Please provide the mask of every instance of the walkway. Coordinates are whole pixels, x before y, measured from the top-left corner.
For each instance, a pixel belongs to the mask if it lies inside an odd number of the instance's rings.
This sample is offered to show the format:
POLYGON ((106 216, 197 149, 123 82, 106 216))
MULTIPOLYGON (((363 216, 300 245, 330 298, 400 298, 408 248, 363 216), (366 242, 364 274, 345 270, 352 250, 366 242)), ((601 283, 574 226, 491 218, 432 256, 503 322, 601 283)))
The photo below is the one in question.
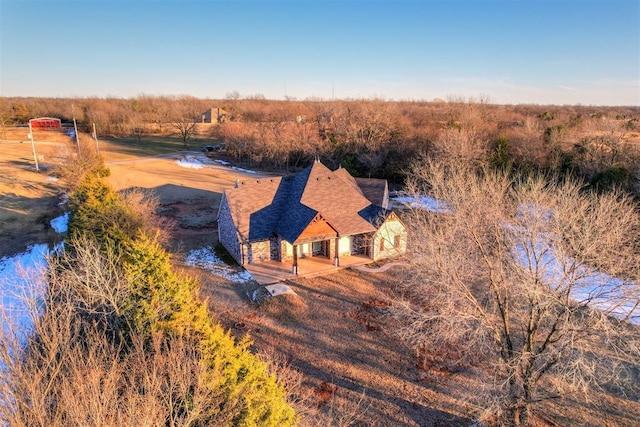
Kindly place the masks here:
POLYGON ((398 266, 406 266, 411 265, 405 261, 395 261, 397 262, 392 262, 384 264, 380 267, 368 267, 365 265, 354 266, 357 270, 369 273, 381 273, 386 271, 393 267, 398 266))
POLYGON ((292 267, 291 262, 287 262, 269 261, 250 264, 244 266, 251 274, 260 285, 266 285, 289 279, 305 277, 316 277, 332 273, 344 268, 351 267, 362 266, 372 261, 369 258, 363 255, 340 257, 340 267, 334 266, 332 262, 326 258, 320 257, 312 257, 302 258, 298 260, 298 276, 293 275, 291 271, 292 267))

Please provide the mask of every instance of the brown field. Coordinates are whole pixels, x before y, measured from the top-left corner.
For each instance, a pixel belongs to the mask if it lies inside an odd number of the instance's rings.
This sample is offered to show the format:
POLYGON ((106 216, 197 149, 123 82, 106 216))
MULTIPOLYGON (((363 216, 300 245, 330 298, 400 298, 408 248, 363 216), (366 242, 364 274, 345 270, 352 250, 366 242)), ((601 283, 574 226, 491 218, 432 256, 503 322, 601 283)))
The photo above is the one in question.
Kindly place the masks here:
MULTIPOLYGON (((140 157, 138 151, 122 145, 121 141, 101 141, 101 151, 111 171, 109 181, 116 190, 138 187, 155 191, 161 205, 161 213, 175 219, 178 225, 173 233, 170 248, 177 266, 201 279, 203 294, 220 321, 239 337, 247 333, 253 338, 255 350, 273 359, 298 402, 302 426, 431 426, 470 425, 476 408, 478 391, 486 385, 480 369, 469 369, 453 372, 419 367, 413 352, 394 336, 394 323, 385 313, 390 294, 401 279, 401 271, 395 268, 383 273, 369 274, 353 270, 345 270, 325 277, 295 280, 288 283, 298 295, 271 300, 260 308, 250 304, 244 294, 252 285, 232 284, 199 269, 185 266, 184 259, 188 250, 216 244, 216 214, 222 191, 233 185, 239 174, 225 167, 190 169, 179 167, 174 161, 180 154, 170 154, 149 158, 140 157)), ((47 172, 73 145, 69 138, 57 133, 36 132, 37 149, 43 171, 39 173, 34 170, 30 143, 19 141, 27 136, 24 128, 8 132, 8 140, 0 140, 0 257, 22 251, 30 244, 54 241, 61 238, 48 227, 48 221, 62 213, 63 207, 56 206, 64 190, 59 182, 49 181, 47 172)), ((580 425, 603 426, 640 425, 640 403, 633 399, 602 392, 589 397, 588 405, 571 396, 546 404, 544 419, 554 419, 555 423, 540 421, 538 425, 580 425)))

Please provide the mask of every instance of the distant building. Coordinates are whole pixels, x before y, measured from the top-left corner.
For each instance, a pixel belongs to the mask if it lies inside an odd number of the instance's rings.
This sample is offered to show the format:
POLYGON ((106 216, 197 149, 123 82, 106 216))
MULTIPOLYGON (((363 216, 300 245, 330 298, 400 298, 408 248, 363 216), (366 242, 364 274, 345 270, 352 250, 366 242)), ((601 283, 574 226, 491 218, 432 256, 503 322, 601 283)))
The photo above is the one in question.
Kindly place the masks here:
POLYGON ((201 123, 210 124, 224 123, 227 120, 228 114, 226 111, 220 108, 212 108, 202 113, 201 118, 201 123))
POLYGON ((406 253, 407 233, 405 227, 396 214, 388 209, 388 188, 386 180, 353 178, 345 168, 332 171, 317 161, 294 176, 240 180, 235 187, 224 192, 218 215, 219 241, 240 264, 268 261, 291 262, 293 274, 297 273, 299 258, 316 257, 338 265, 342 256, 361 255, 376 260, 406 253))
POLYGON ((29 122, 32 128, 37 129, 49 130, 50 129, 61 129, 61 120, 57 118, 45 117, 40 118, 36 118, 29 120, 29 122))

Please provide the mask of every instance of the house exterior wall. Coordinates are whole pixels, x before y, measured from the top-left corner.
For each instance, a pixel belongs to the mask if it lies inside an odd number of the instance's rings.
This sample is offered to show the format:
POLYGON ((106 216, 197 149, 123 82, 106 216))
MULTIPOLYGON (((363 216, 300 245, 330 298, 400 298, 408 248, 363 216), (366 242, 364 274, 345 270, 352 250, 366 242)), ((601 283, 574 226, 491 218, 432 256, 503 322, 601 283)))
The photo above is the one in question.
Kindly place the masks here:
POLYGON ((359 235, 352 236, 351 254, 354 255, 368 254, 367 249, 369 242, 370 238, 366 235, 361 234, 359 235))
POLYGON ((288 261, 293 259, 293 246, 286 241, 281 239, 280 244, 280 260, 283 262, 288 261))
POLYGON ((201 118, 201 123, 210 124, 224 123, 226 116, 226 112, 220 108, 212 108, 202 113, 201 118))
MULTIPOLYGON (((284 262, 293 260, 293 245, 284 240, 280 240, 280 261, 284 262)), ((304 258, 309 257, 313 255, 313 243, 302 243, 298 245, 298 258, 304 258)), ((333 259, 336 249, 336 244, 335 239, 328 240, 328 246, 324 254, 318 256, 323 256, 326 258, 333 259)), ((340 250, 341 254, 343 250, 341 246, 340 250)), ((340 245, 342 245, 341 241, 340 245)))
MULTIPOLYGON (((280 245, 281 255, 281 262, 290 261, 293 259, 293 246, 286 241, 282 240, 280 245)), ((312 257, 312 243, 303 243, 297 245, 298 255, 299 258, 312 257)))
POLYGON ((243 264, 242 254, 237 232, 233 222, 229 205, 225 196, 223 195, 218 214, 218 232, 219 240, 222 245, 228 252, 239 264, 243 264))
POLYGON ((340 257, 344 256, 348 256, 352 254, 352 248, 353 236, 344 236, 346 237, 341 237, 339 241, 339 255, 340 257))
POLYGON ((310 243, 305 243, 297 245, 298 249, 298 256, 301 258, 309 257, 312 256, 312 244, 310 243))
POLYGON ((248 245, 248 262, 250 263, 267 261, 271 259, 271 244, 269 240, 262 241, 252 242, 248 245))
POLYGON ((382 223, 372 240, 371 257, 373 261, 400 255, 406 253, 407 243, 407 234, 406 229, 402 223, 397 219, 393 217, 389 217, 386 221, 382 223))
POLYGON ((277 261, 281 261, 281 242, 279 238, 274 236, 269 239, 270 251, 270 259, 273 260, 277 261))

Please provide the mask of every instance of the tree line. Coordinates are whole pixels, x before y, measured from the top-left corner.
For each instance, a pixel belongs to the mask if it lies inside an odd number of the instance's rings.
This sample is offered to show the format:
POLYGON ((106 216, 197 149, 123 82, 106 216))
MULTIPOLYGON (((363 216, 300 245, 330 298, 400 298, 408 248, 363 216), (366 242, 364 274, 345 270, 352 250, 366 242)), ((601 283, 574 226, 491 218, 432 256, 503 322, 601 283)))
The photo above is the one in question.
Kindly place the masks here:
POLYGON ((253 167, 272 168, 285 172, 305 166, 317 156, 332 168, 341 165, 357 176, 383 177, 398 183, 404 182, 408 164, 418 155, 445 158, 453 157, 502 170, 552 173, 571 176, 599 189, 620 187, 637 195, 640 190, 638 185, 640 130, 640 107, 512 105, 493 105, 485 99, 452 98, 447 101, 423 102, 418 101, 352 100, 267 100, 259 96, 240 97, 238 93, 230 93, 224 100, 204 99, 186 96, 140 96, 128 99, 116 98, 0 98, 0 116, 3 126, 25 123, 30 117, 53 116, 71 122, 74 109, 80 128, 90 132, 94 123, 99 135, 105 137, 136 137, 174 134, 188 147, 193 136, 225 142, 226 155, 253 167), (218 107, 226 112, 223 122, 201 126, 203 111, 218 107))

